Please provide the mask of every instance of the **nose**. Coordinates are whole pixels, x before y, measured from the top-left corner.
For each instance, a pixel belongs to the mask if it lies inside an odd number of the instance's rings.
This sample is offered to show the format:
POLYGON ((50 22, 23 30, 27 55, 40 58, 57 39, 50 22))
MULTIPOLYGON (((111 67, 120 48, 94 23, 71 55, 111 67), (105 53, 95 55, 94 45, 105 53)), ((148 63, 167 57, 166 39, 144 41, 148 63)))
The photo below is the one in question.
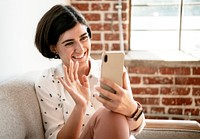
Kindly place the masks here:
POLYGON ((83 44, 79 41, 78 40, 76 47, 76 52, 80 52, 84 51, 84 49, 83 44))

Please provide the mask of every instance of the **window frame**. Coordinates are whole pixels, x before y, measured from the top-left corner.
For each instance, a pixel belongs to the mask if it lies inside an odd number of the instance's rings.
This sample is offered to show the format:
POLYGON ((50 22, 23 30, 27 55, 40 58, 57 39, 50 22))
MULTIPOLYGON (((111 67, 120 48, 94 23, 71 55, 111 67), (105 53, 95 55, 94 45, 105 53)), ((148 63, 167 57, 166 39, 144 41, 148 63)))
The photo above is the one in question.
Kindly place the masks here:
MULTIPOLYGON (((178 39, 178 45, 176 50, 180 50, 178 51, 184 50, 180 47, 182 47, 181 42, 182 44, 182 33, 185 31, 191 31, 195 30, 196 31, 200 30, 200 28, 198 29, 184 29, 182 28, 183 24, 182 21, 184 17, 183 17, 184 15, 183 10, 184 6, 193 5, 197 5, 197 6, 199 5, 200 7, 200 2, 189 2, 189 3, 187 2, 183 3, 183 0, 181 0, 179 4, 178 2, 176 3, 168 3, 168 5, 172 5, 177 6, 179 7, 178 11, 179 9, 178 17, 177 17, 179 21, 179 26, 177 28, 173 29, 170 29, 174 31, 176 31, 177 29, 178 37, 177 35, 178 39)), ((129 17, 130 22, 129 27, 130 29, 129 34, 130 32, 129 37, 130 35, 129 42, 129 50, 134 50, 134 48, 131 48, 131 34, 133 30, 131 26, 132 26, 132 14, 131 16, 133 5, 133 0, 130 0, 130 19, 129 17)), ((144 31, 161 31, 163 30, 162 29, 148 29, 146 30, 144 31)), ((151 7, 152 6, 158 6, 167 5, 165 4, 150 4, 151 7)), ((140 5, 134 5, 137 6, 146 6, 146 5, 148 6, 149 4, 142 4, 140 5)), ((171 31, 168 29, 163 29, 164 30, 169 31, 171 31)), ((134 31, 139 31, 140 30, 136 30, 134 31)), ((147 48, 146 50, 148 50, 147 48)))

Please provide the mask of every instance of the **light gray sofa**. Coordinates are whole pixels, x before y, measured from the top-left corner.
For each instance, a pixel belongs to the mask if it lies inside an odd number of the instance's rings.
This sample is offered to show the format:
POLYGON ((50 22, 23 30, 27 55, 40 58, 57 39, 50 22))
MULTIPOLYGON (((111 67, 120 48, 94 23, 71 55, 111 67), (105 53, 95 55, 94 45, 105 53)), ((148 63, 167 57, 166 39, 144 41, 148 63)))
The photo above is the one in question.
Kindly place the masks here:
MULTIPOLYGON (((44 133, 41 116, 39 107, 34 88, 34 81, 39 73, 35 72, 15 77, 0 83, 0 139, 44 139, 44 133)), ((198 123, 194 121, 186 121, 164 120, 151 120, 149 119, 145 121, 147 124, 145 128, 142 133, 136 136, 137 139, 200 139, 200 128, 198 123)))

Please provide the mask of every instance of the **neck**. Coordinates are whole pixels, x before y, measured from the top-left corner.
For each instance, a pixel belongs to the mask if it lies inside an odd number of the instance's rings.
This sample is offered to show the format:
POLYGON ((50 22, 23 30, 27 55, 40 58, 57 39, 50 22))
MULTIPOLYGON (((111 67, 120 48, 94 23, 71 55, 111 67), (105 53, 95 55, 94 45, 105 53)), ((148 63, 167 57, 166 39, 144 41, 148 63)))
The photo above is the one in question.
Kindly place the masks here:
POLYGON ((90 60, 88 60, 87 64, 82 66, 81 68, 81 64, 78 71, 78 77, 81 83, 82 83, 82 76, 85 75, 87 76, 88 75, 90 71, 90 66, 91 68, 90 64, 90 60))

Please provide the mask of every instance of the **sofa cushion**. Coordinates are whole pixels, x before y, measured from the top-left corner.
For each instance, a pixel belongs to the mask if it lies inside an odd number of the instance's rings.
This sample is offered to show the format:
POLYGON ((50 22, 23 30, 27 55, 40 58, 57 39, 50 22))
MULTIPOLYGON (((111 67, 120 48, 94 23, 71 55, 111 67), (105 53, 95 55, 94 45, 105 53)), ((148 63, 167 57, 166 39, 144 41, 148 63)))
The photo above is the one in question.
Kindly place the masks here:
POLYGON ((29 76, 24 76, 22 77, 14 78, 0 84, 0 138, 3 139, 43 139, 44 137, 44 133, 41 116, 39 107, 34 88, 34 78, 30 78, 29 76))

